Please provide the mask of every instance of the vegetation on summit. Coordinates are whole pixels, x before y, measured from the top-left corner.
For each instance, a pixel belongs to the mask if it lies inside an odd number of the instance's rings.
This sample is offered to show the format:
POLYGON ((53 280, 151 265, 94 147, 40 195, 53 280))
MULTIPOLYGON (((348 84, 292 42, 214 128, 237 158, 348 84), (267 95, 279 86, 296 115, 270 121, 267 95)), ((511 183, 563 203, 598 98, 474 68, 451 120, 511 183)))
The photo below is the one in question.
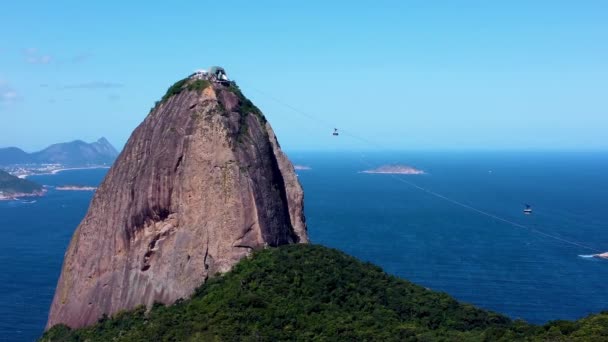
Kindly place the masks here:
POLYGON ((534 326, 521 321, 512 321, 507 317, 458 302, 446 294, 435 292, 387 274, 378 267, 358 260, 336 250, 314 245, 288 245, 255 252, 253 256, 238 263, 232 271, 209 280, 189 299, 180 301, 170 306, 156 305, 147 313, 144 307, 101 320, 94 326, 73 330, 63 325, 55 326, 44 334, 40 341, 223 341, 327 340, 438 341, 605 341, 608 337, 608 312, 571 322, 558 321, 542 326, 534 326))
POLYGON ((166 101, 167 100, 171 97, 176 95, 180 93, 184 90, 184 87, 189 79, 189 77, 178 81, 168 88, 167 92, 163 96, 160 101, 161 103, 166 101))
MULTIPOLYGON (((171 97, 179 94, 185 90, 190 91, 200 91, 212 85, 211 81, 203 79, 192 79, 191 76, 187 77, 176 82, 171 86, 168 89, 161 99, 162 100, 156 102, 155 106, 166 101, 171 97)), ((261 111, 254 105, 252 101, 246 98, 238 86, 235 81, 230 81, 224 89, 235 94, 239 100, 240 108, 243 113, 246 114, 252 113, 259 117, 262 121, 262 123, 266 123, 266 119, 261 111)))
POLYGON ((194 80, 190 82, 192 76, 190 76, 176 82, 168 88, 166 92, 160 100, 156 102, 153 108, 151 108, 150 112, 160 104, 166 102, 170 98, 181 93, 181 92, 185 90, 192 91, 199 91, 204 89, 211 85, 211 82, 204 80, 194 80))
POLYGON ((238 97, 240 105, 241 111, 246 114, 251 113, 256 115, 260 119, 263 124, 267 121, 265 117, 259 108, 253 104, 253 102, 246 97, 242 92, 236 82, 232 81, 228 87, 228 91, 232 92, 238 97))

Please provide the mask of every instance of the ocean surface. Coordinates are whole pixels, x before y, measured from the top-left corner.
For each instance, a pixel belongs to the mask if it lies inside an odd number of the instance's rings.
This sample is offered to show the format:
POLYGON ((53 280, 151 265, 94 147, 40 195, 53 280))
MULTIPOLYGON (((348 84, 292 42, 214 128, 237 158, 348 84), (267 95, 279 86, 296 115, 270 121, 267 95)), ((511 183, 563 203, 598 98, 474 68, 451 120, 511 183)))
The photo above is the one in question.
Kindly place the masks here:
MULTIPOLYGON (((294 163, 311 167, 298 173, 305 190, 305 208, 311 241, 339 249, 357 257, 380 265, 388 272, 435 290, 446 292, 460 300, 535 323, 558 319, 576 319, 608 308, 608 261, 580 256, 608 251, 608 153, 472 152, 328 153, 289 153, 294 163), (394 163, 410 165, 427 171, 425 175, 387 175, 358 173, 366 169, 394 163), (531 204, 534 212, 530 217, 523 215, 524 203, 531 204)), ((33 341, 42 333, 66 248, 74 230, 86 212, 92 193, 50 190, 48 195, 31 203, 20 201, 0 202, 0 341, 33 341)), ((35 181, 48 185, 98 185, 107 169, 66 171, 55 175, 30 177, 35 181)))

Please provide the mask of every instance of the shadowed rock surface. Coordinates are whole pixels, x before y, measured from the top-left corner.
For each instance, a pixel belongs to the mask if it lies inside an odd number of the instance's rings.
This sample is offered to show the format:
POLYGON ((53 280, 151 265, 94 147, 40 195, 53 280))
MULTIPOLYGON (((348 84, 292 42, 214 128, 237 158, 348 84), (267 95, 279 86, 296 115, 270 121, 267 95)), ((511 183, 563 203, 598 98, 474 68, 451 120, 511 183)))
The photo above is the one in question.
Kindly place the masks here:
POLYGON ((168 93, 133 133, 124 149, 98 189, 85 217, 77 229, 68 248, 46 327, 61 323, 75 328, 94 323, 103 315, 142 305, 151 306, 155 301, 169 304, 180 298, 186 298, 209 277, 229 270, 239 260, 259 247, 308 242, 303 209, 303 192, 291 163, 280 149, 274 133, 262 114, 234 85, 212 85, 205 81, 182 80, 169 89, 168 93))

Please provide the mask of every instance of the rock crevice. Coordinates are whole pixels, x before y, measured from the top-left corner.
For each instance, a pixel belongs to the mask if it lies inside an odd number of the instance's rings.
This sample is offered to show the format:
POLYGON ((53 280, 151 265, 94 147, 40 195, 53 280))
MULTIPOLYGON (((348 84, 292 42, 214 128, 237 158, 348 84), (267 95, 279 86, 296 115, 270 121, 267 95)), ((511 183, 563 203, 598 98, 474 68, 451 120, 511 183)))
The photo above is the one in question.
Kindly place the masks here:
POLYGON ((280 148, 273 131, 262 114, 234 85, 211 85, 201 90, 188 90, 186 82, 182 91, 162 101, 134 131, 127 144, 94 196, 87 214, 77 229, 68 248, 49 317, 47 327, 60 323, 73 327, 80 327, 94 323, 104 314, 109 315, 141 305, 151 306, 155 302, 170 304, 180 298, 186 298, 209 277, 225 272, 254 249, 308 241, 303 209, 303 192, 292 165, 280 148))

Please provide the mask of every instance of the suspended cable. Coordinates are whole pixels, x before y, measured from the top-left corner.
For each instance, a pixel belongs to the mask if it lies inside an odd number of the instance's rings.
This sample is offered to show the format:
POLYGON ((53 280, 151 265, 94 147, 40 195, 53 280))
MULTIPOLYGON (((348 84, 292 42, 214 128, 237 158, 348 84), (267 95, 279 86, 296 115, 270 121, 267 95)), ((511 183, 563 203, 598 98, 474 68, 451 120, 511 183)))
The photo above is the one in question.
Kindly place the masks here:
MULTIPOLYGON (((592 251, 601 253, 601 251, 595 248, 573 241, 561 237, 532 227, 515 222, 453 199, 431 190, 427 189, 394 174, 388 174, 398 181, 438 198, 453 204, 477 213, 484 216, 497 220, 517 228, 526 229, 539 235, 559 241, 563 243, 592 251)), ((261 90, 251 87, 251 89, 267 97, 275 102, 308 119, 316 124, 328 129, 337 127, 327 121, 319 118, 316 116, 303 111, 261 90)), ((365 143, 379 148, 383 150, 388 150, 383 146, 375 142, 355 134, 349 131, 340 128, 340 133, 365 143)), ((371 163, 365 162, 369 166, 374 167, 371 163)))

